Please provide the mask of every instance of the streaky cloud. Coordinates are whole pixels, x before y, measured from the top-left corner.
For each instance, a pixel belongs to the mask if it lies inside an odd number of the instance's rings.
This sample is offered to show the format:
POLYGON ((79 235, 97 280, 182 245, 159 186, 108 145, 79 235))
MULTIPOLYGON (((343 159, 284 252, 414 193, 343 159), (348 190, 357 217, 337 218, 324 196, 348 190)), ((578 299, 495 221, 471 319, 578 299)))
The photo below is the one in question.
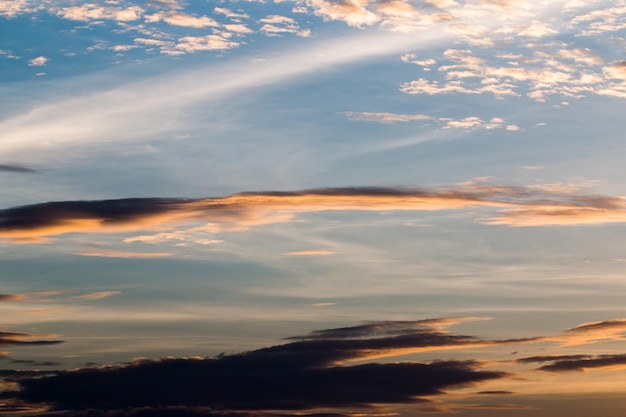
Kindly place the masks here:
POLYGON ((20 301, 25 299, 25 296, 21 294, 0 294, 0 302, 9 301, 20 301))
POLYGON ((22 333, 14 332, 0 332, 0 346, 30 345, 52 345, 62 343, 64 342, 60 340, 49 340, 37 339, 41 337, 51 337, 46 335, 38 335, 22 333))
POLYGON ((79 296, 75 297, 79 299, 92 300, 97 300, 114 296, 122 294, 122 292, 114 290, 110 291, 100 291, 86 294, 79 296))
POLYGON ((298 215, 306 212, 341 211, 432 211, 457 210, 481 207, 496 210, 493 214, 476 220, 486 225, 527 226, 597 224, 626 221, 626 203, 624 198, 586 193, 568 186, 513 186, 467 183, 456 187, 422 188, 360 187, 322 188, 288 192, 247 192, 219 198, 188 199, 178 198, 134 198, 111 200, 49 202, 0 210, 0 238, 10 239, 17 243, 40 242, 41 238, 69 233, 106 233, 173 228, 183 224, 216 224, 226 229, 239 230, 266 224, 288 222, 298 215))
POLYGON ((36 170, 22 165, 10 164, 0 164, 0 172, 4 172, 23 173, 30 174, 37 173, 40 172, 36 170))
POLYGON ((600 355, 596 356, 586 355, 579 355, 579 357, 565 358, 554 357, 553 363, 541 366, 538 370, 559 373, 563 372, 584 371, 591 369, 603 369, 607 370, 616 369, 622 369, 626 368, 626 354, 614 354, 610 355, 600 355))
POLYGON ((169 257, 174 254, 167 252, 141 252, 119 251, 95 251, 86 251, 78 252, 77 255, 91 257, 119 258, 130 258, 141 259, 160 258, 169 257))

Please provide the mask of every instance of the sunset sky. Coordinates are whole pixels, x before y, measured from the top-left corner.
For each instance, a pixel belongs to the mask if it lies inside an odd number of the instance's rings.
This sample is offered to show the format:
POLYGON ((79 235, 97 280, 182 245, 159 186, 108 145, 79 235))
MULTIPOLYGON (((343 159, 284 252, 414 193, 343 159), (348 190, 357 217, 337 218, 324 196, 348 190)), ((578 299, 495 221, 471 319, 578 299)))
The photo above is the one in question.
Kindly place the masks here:
POLYGON ((303 416, 624 417, 626 410, 626 0, 201 0, 0 0, 0 415, 37 415, 49 409, 64 417, 95 416, 303 416))

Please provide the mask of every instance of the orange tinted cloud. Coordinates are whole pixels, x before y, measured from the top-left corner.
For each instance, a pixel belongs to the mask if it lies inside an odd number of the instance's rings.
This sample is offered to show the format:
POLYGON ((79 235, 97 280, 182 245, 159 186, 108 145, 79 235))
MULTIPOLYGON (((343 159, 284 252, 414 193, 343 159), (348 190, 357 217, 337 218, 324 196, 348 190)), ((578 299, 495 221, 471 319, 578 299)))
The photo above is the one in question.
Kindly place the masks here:
POLYGON ((332 251, 320 250, 310 250, 306 251, 297 251, 287 252, 282 255, 289 256, 322 256, 335 254, 336 253, 332 251))
POLYGON ((79 296, 75 297, 80 299, 95 300, 106 298, 117 295, 121 294, 121 292, 119 291, 101 291, 97 292, 86 294, 79 296))
MULTIPOLYGON (((495 209, 495 213, 479 219, 480 223, 495 225, 522 226, 592 224, 626 221, 626 204, 622 197, 587 194, 570 186, 536 187, 508 186, 468 183, 457 187, 431 189, 419 188, 386 188, 374 187, 317 189, 289 192, 242 193, 220 198, 190 199, 163 199, 153 198, 89 201, 65 201, 18 207, 0 211, 0 237, 16 241, 73 233, 103 233, 148 230, 162 231, 183 224, 212 223, 231 230, 242 230, 255 225, 288 222, 301 213, 328 211, 425 211, 456 210, 480 207, 495 209)), ((88 256, 134 256, 134 253, 84 252, 88 256)))

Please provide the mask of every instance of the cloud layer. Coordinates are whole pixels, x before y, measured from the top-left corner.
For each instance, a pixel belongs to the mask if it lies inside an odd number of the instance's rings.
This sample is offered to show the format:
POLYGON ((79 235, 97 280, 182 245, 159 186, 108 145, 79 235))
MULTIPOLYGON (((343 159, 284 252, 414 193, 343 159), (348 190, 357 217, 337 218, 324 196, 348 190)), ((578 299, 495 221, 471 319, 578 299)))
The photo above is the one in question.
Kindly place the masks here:
MULTIPOLYGON (((456 389, 464 389, 465 395, 473 392, 474 398, 513 394, 509 389, 472 390, 485 382, 510 384, 512 380, 522 385, 529 382, 523 373, 512 373, 494 369, 508 361, 466 359, 418 361, 412 360, 375 362, 374 359, 445 350, 495 349, 500 346, 541 344, 541 349, 585 344, 601 340, 614 341, 623 340, 626 320, 619 319, 583 324, 555 335, 515 339, 493 340, 449 332, 448 327, 462 323, 486 319, 478 317, 450 317, 410 321, 392 321, 370 322, 355 326, 319 330, 285 339, 285 343, 241 353, 202 358, 167 358, 156 360, 140 359, 120 365, 56 371, 7 371, 0 376, 19 385, 19 390, 4 392, 3 397, 10 406, 44 405, 57 410, 69 410, 63 416, 84 416, 87 410, 98 409, 106 411, 93 411, 95 416, 151 415, 160 411, 164 415, 174 415, 177 410, 186 415, 215 415, 216 410, 228 417, 243 411, 265 414, 270 411, 358 410, 376 413, 382 406, 415 405, 425 410, 463 409, 467 408, 520 409, 526 407, 516 404, 447 402, 447 395, 456 389)), ((598 355, 582 353, 529 356, 512 362, 523 366, 546 363, 535 370, 556 373, 598 369, 608 371, 626 367, 625 354, 598 355)))
POLYGON ((502 372, 481 370, 478 361, 455 361, 349 364, 345 361, 360 360, 375 353, 383 353, 406 347, 442 349, 476 343, 477 339, 467 336, 457 336, 438 329, 467 319, 460 318, 402 322, 383 322, 348 328, 325 330, 294 338, 288 343, 243 353, 202 359, 179 359, 141 360, 124 366, 60 371, 49 377, 20 379, 21 390, 12 394, 30 403, 48 403, 59 409, 82 409, 87 408, 120 409, 131 407, 188 405, 233 410, 306 410, 337 407, 355 407, 366 408, 379 404, 413 403, 423 401, 420 397, 441 394, 446 389, 502 378, 507 374, 502 372))

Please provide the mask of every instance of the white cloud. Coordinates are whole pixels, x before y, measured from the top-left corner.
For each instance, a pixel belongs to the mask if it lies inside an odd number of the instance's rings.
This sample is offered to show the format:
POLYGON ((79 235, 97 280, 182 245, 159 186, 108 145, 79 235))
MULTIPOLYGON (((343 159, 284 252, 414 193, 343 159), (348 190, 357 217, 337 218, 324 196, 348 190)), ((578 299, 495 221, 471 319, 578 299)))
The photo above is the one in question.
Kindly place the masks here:
POLYGON ((626 80, 626 61, 621 61, 604 68, 605 74, 609 77, 613 79, 621 79, 626 80))
MULTIPOLYGON (((400 90, 408 94, 449 94, 453 93, 470 94, 493 93, 496 97, 519 96, 525 89, 527 97, 540 102, 546 101, 549 96, 559 96, 573 98, 581 98, 589 94, 604 95, 622 97, 626 88, 621 63, 602 68, 604 59, 585 48, 565 47, 561 42, 542 45, 530 44, 525 46, 534 49, 527 54, 496 54, 492 56, 476 56, 477 51, 466 49, 448 49, 442 55, 447 62, 437 69, 445 77, 442 81, 423 78, 401 84, 400 90)), ((401 59, 405 62, 415 62, 414 55, 408 54, 401 59)))
POLYGON ((326 256, 335 254, 336 253, 332 251, 322 250, 308 250, 304 251, 296 251, 286 252, 282 255, 289 256, 301 257, 312 256, 326 256))
POLYGON ((233 48, 238 46, 239 43, 230 40, 226 37, 219 35, 207 35, 205 36, 188 36, 179 39, 175 46, 175 50, 163 50, 164 53, 182 51, 187 53, 191 53, 200 51, 219 50, 224 50, 233 48))
POLYGON ((79 296, 75 297, 79 299, 92 300, 97 300, 110 297, 113 296, 123 294, 119 291, 100 291, 98 292, 97 292, 86 294, 79 296))
POLYGON ((0 55, 2 55, 9 59, 19 59, 19 57, 13 54, 13 52, 9 50, 0 50, 0 55))
POLYGON ((0 16, 4 16, 10 18, 22 13, 30 12, 31 10, 26 0, 0 0, 0 16))
POLYGON ((197 28, 212 27, 216 27, 220 25, 213 19, 206 16, 196 17, 184 13, 173 11, 167 12, 160 12, 150 15, 146 15, 145 18, 146 22, 154 22, 163 21, 171 25, 177 26, 197 28))
POLYGON ((620 0, 613 4, 615 6, 602 9, 596 9, 574 17, 570 20, 573 26, 584 26, 579 35, 586 36, 592 36, 607 32, 614 32, 626 28, 626 1, 620 0))
POLYGON ((478 117, 473 116, 471 117, 467 117, 463 119, 459 120, 455 120, 439 119, 445 122, 444 128, 452 128, 469 129, 481 126, 484 122, 478 117))
MULTIPOLYGON (((504 129, 508 131, 517 131, 521 129, 515 124, 507 124, 503 118, 494 117, 488 122, 483 121, 480 117, 474 116, 470 116, 462 119, 456 119, 445 117, 436 119, 437 122, 442 125, 444 129, 449 129, 453 128, 460 129, 464 129, 483 128, 488 130, 499 129, 504 129)), ((399 114, 379 112, 344 112, 348 119, 354 121, 362 121, 384 123, 406 122, 420 120, 434 120, 436 117, 420 114, 399 114)))
POLYGON ((309 37, 311 33, 309 29, 301 30, 299 26, 295 20, 289 17, 278 15, 270 15, 259 20, 259 22, 264 23, 260 30, 263 34, 270 36, 278 36, 284 33, 290 33, 305 37, 309 37))
POLYGON ((244 19, 249 18, 249 14, 243 13, 234 12, 229 9, 225 8, 215 7, 214 10, 215 13, 221 14, 232 19, 244 19))
POLYGON ((49 60, 49 59, 43 56, 39 56, 39 57, 33 59, 29 61, 29 66, 44 66, 49 60))
POLYGON ((131 6, 124 9, 113 7, 107 7, 92 3, 88 3, 80 6, 75 6, 62 8, 56 13, 65 19, 81 21, 86 21, 103 19, 114 20, 124 22, 137 20, 143 15, 144 11, 140 6, 131 6))
POLYGON ((316 0, 307 0, 307 5, 313 9, 315 14, 321 17, 325 20, 338 20, 343 21, 350 26, 360 27, 373 25, 381 18, 366 8, 367 4, 367 0, 348 0, 338 1, 316 0))
POLYGON ((539 38, 551 35, 558 33, 558 31, 554 29, 547 24, 543 22, 539 21, 534 21, 518 33, 519 36, 525 36, 535 38, 539 38))
POLYGON ((243 35, 250 34, 254 33, 254 31, 243 24, 226 24, 225 23, 224 28, 230 32, 235 33, 239 35, 243 35))
POLYGON ((345 114, 349 120, 358 121, 367 121, 385 123, 405 122, 422 120, 431 120, 433 117, 421 114, 398 114, 382 112, 345 112, 345 114))

